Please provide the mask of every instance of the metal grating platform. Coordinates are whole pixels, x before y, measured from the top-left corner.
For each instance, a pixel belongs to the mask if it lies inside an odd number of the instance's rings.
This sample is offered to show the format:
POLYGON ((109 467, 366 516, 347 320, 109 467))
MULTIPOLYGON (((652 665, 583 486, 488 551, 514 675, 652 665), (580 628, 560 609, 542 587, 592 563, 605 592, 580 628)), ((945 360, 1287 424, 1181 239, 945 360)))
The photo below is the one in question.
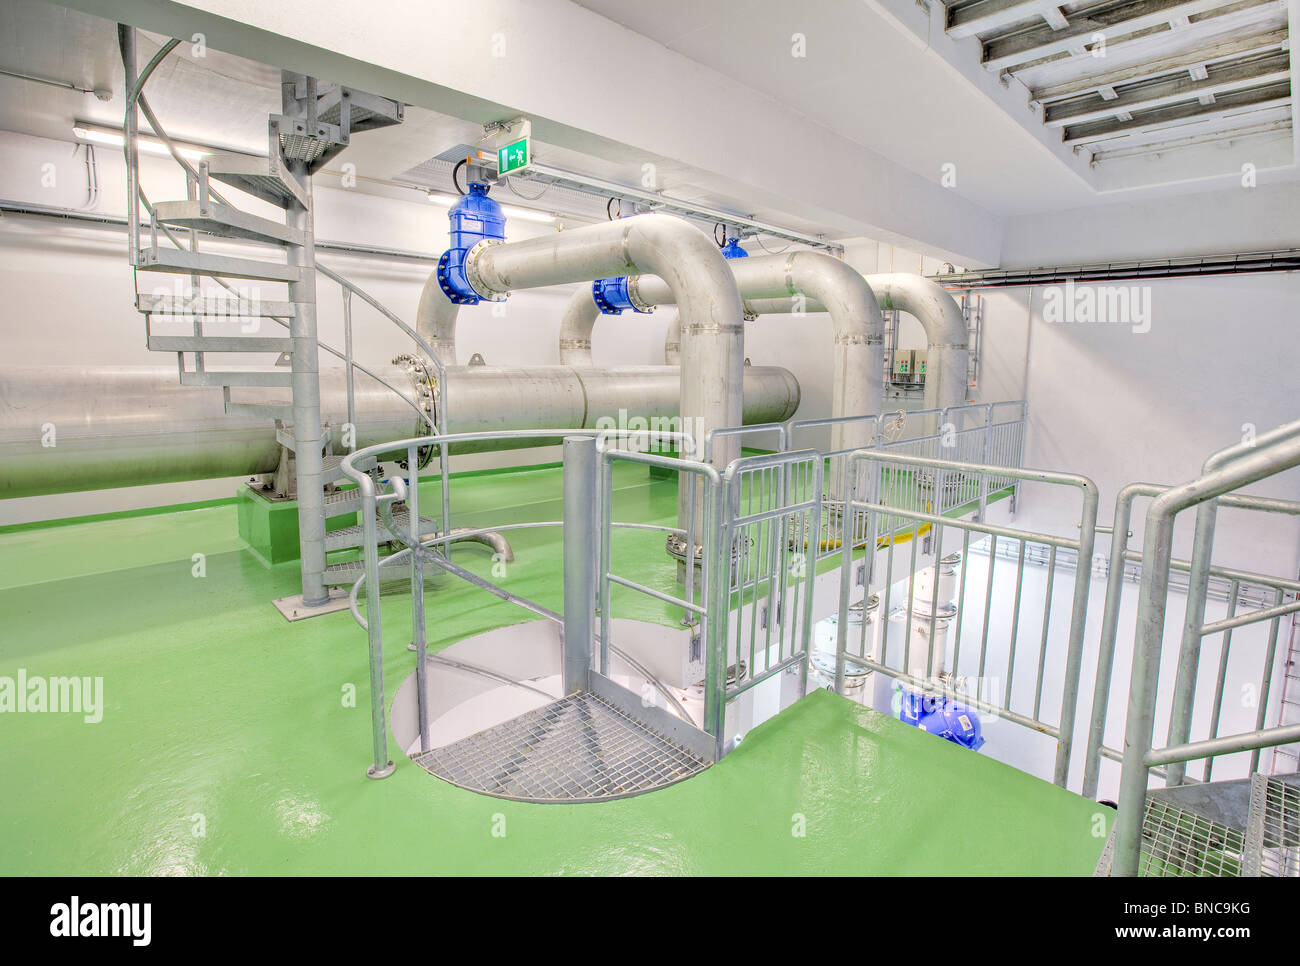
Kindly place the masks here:
POLYGON ((1148 801, 1143 826, 1143 845, 1139 868, 1140 876, 1241 876, 1245 842, 1243 831, 1163 801, 1152 799, 1148 801))
POLYGON ((413 760, 428 772, 460 787, 496 797, 529 802, 574 802, 607 800, 643 793, 678 782, 703 770, 710 763, 635 720, 599 696, 588 692, 565 698, 441 748, 414 755, 413 760))

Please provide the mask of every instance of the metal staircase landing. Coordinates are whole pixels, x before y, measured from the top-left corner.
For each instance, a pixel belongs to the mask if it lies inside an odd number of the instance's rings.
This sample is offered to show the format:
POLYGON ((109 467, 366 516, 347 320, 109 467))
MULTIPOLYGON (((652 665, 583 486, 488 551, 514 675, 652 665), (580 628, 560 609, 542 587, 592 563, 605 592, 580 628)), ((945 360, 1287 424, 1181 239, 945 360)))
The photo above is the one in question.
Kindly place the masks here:
MULTIPOLYGON (((1214 877, 1300 877, 1300 774, 1273 776, 1257 773, 1248 779, 1188 784, 1149 791, 1143 825, 1139 875, 1150 877, 1189 876, 1214 877)), ((1098 876, 1109 876, 1114 844, 1113 831, 1095 871, 1098 876)))

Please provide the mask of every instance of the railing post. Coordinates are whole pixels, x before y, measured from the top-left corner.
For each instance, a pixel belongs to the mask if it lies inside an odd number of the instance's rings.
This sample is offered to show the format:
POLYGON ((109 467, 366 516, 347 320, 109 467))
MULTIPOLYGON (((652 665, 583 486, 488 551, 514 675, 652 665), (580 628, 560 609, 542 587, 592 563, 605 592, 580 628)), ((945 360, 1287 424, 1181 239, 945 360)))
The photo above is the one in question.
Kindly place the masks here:
MULTIPOLYGON (((845 484, 843 490, 844 499, 841 512, 841 565, 836 640, 835 688, 837 694, 844 694, 846 659, 848 641, 848 622, 852 581, 853 519, 853 503, 856 497, 856 465, 851 452, 844 456, 845 484)), ((865 600, 864 596, 864 620, 866 619, 865 600)), ((868 588, 863 587, 865 596, 868 588)), ((815 581, 815 566, 813 577, 815 581)))
POLYGON ((393 773, 395 765, 387 756, 387 727, 385 711, 386 706, 384 680, 376 499, 373 481, 364 476, 359 483, 362 494, 361 508, 363 532, 367 605, 367 625, 372 726, 373 762, 367 769, 367 777, 374 779, 386 778, 393 773))
POLYGON ((710 520, 704 534, 706 604, 705 625, 705 730, 715 737, 717 758, 722 758, 725 742, 727 660, 730 599, 730 560, 732 543, 730 516, 730 480, 725 478, 705 489, 705 500, 711 507, 710 520))
POLYGON ((1073 746, 1088 604, 1091 588, 1090 564, 1095 544, 1096 518, 1100 494, 1090 481, 1082 490, 1083 501, 1080 535, 1076 561, 1075 581, 1061 705, 1060 724, 1054 772, 1054 783, 1063 788, 1067 786, 1070 761, 1073 746))
MULTIPOLYGON (((991 456, 993 417, 993 405, 989 404, 986 410, 983 449, 982 464, 986 466, 991 465, 991 456)), ((982 472, 979 476, 980 481, 979 500, 979 511, 978 520, 983 523, 986 519, 988 490, 988 474, 982 472)))
POLYGON ((595 548, 597 544, 596 517, 597 444, 595 437, 565 437, 563 441, 563 565, 564 571, 563 690, 566 695, 586 690, 589 684, 596 593, 595 548))
MULTIPOLYGON (((1202 642, 1201 628, 1204 622, 1217 512, 1216 500, 1211 500, 1203 503, 1197 508, 1193 546, 1189 572, 1185 618, 1172 697, 1167 745, 1185 744, 1189 739, 1196 681, 1198 674, 1202 642)), ((1186 766, 1184 762, 1174 762, 1166 768, 1166 786, 1174 786, 1183 784, 1186 766)))
MULTIPOLYGON (((1138 492, 1127 486, 1119 494, 1116 501, 1107 586, 1098 652, 1097 668, 1085 761, 1082 795, 1090 799, 1096 797, 1113 670, 1120 604, 1122 599, 1124 570, 1133 501, 1138 492)), ((1083 568, 1086 562, 1080 556, 1076 567, 1083 568)), ((1091 560, 1086 565, 1092 567, 1091 560)))
POLYGON ((1139 596, 1126 725, 1112 874, 1119 876, 1138 875, 1148 780, 1147 754, 1151 748, 1171 560, 1173 517, 1158 497, 1148 512, 1143 542, 1142 579, 1139 596))
MULTIPOLYGON (((427 659, 427 645, 425 620, 423 563, 417 548, 411 551, 412 639, 417 655, 416 668, 417 708, 421 751, 429 751, 429 712, 426 675, 427 659)), ((419 445, 408 447, 408 465, 410 476, 406 502, 408 511, 409 530, 418 549, 421 537, 419 502, 419 445)), ((444 552, 449 555, 451 551, 444 546, 444 552)))

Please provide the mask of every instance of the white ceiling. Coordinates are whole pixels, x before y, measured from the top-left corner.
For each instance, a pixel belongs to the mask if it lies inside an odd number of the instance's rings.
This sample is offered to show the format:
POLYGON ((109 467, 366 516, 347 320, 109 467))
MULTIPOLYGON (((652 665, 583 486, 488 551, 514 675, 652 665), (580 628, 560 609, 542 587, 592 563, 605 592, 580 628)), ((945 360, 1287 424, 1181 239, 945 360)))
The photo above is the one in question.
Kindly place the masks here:
MULTIPOLYGON (((1115 203, 1120 180, 1091 179, 1052 151, 1026 101, 1024 119, 1014 116, 933 49, 927 49, 880 12, 891 0, 805 0, 797 5, 767 0, 578 0, 571 8, 599 24, 604 16, 653 42, 757 92, 756 97, 809 120, 813 131, 824 129, 938 185, 946 164, 956 166, 956 195, 987 213, 990 220, 1115 203), (807 57, 791 56, 792 34, 805 36, 807 57)), ((122 78, 113 23, 40 0, 7 0, 0 8, 0 68, 111 89, 114 97, 103 103, 90 94, 0 76, 0 128, 69 141, 74 118, 121 126, 122 78)), ((248 150, 263 149, 266 115, 278 109, 278 69, 208 48, 199 58, 185 44, 162 65, 149 89, 150 100, 174 137, 248 150)), ((479 123, 412 106, 404 124, 358 137, 345 156, 365 176, 390 180, 456 144, 472 143, 482 134, 479 123)), ((659 182, 670 194, 837 238, 860 233, 810 216, 796 204, 781 206, 756 192, 746 194, 741 176, 724 186, 716 175, 668 158, 660 158, 659 182)), ((564 147, 540 144, 538 155, 552 165, 635 185, 645 151, 604 144, 599 155, 577 140, 564 147)), ((1149 184, 1123 192, 1123 202, 1217 188, 1195 164, 1164 156, 1128 162, 1149 184)), ((800 143, 783 143, 781 130, 769 130, 735 143, 735 151, 800 157, 800 143)), ((1059 83, 1078 69, 1076 64, 1058 61, 1024 74, 1037 86, 1059 83)), ((141 37, 140 63, 156 50, 162 37, 141 37)), ((818 178, 819 157, 807 156, 808 177, 818 178)), ((686 103, 664 105, 665 112, 692 110, 686 103)), ((1295 167, 1275 177, 1295 179, 1295 167)), ((980 42, 970 37, 976 62, 980 42)))
POLYGON ((958 193, 992 212, 1006 214, 1087 204, 1093 192, 1073 173, 1056 161, 1032 136, 978 92, 955 77, 944 62, 904 41, 897 29, 864 3, 832 0, 803 0, 799 4, 756 3, 751 0, 656 0, 654 4, 625 0, 577 0, 578 3, 765 93, 823 125, 939 184, 945 164, 955 164, 958 193), (807 38, 807 57, 791 56, 791 36, 799 32, 807 38))
MULTIPOLYGON (((1195 163, 1165 154, 1096 166, 1082 178, 1043 144, 1033 129, 1040 123, 1029 103, 1031 90, 1104 67, 1108 70, 1168 53, 1170 32, 1117 49, 1103 60, 1089 56, 1060 59, 1019 72, 1012 83, 1023 93, 1024 116, 1014 117, 964 78, 947 56, 913 43, 868 0, 805 0, 798 4, 736 0, 658 0, 653 5, 633 0, 575 0, 579 4, 765 93, 842 135, 938 182, 943 164, 955 164, 958 193, 995 214, 1010 216, 1111 203, 1120 189, 1126 203, 1167 194, 1209 190, 1226 184, 1208 179, 1240 174, 1237 156, 1204 149, 1195 163), (791 38, 797 32, 806 38, 807 57, 791 57, 791 38)), ((1282 178, 1298 177, 1289 136, 1284 131, 1265 149, 1253 141, 1245 155, 1264 168, 1285 168, 1282 178)), ((1284 6, 1272 3, 1226 29, 1237 32, 1286 25, 1284 6)), ((1213 26, 1197 27, 1194 19, 1191 30, 1183 30, 1198 43, 1216 39, 1213 26)), ((967 41, 972 66, 979 64, 979 41, 973 37, 967 41)), ((1291 107, 1273 111, 1284 118, 1291 107)))

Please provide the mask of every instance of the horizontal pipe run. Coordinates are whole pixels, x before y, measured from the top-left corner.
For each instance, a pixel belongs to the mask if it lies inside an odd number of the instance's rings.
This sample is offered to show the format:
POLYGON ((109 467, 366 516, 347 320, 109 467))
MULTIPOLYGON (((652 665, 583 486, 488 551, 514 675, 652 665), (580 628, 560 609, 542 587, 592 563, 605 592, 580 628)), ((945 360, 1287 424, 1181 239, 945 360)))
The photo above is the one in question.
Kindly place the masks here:
MULTIPOLYGON (((225 411, 222 389, 179 386, 173 367, 0 366, 0 499, 135 485, 270 473, 278 467, 281 451, 271 419, 256 412, 225 411)), ((680 379, 675 369, 657 366, 593 369, 552 366, 514 369, 474 366, 448 369, 445 390, 453 404, 450 429, 455 432, 607 426, 624 430, 640 428, 639 419, 678 429, 680 379), (628 400, 636 400, 637 410, 627 413, 628 400)), ((377 375, 409 393, 401 396, 367 378, 356 381, 356 446, 360 448, 425 431, 412 405, 419 401, 407 371, 399 367, 376 367, 377 375)), ((761 424, 790 418, 799 403, 799 386, 784 369, 750 366, 743 372, 744 421, 761 424)), ((344 450, 342 432, 347 420, 346 371, 340 366, 321 370, 322 421, 330 426, 336 453, 344 450)), ((280 402, 273 389, 242 389, 238 401, 273 406, 280 402)), ((477 441, 451 448, 454 453, 510 448, 511 442, 477 441)), ((538 435, 521 445, 558 443, 558 436, 538 435)))

